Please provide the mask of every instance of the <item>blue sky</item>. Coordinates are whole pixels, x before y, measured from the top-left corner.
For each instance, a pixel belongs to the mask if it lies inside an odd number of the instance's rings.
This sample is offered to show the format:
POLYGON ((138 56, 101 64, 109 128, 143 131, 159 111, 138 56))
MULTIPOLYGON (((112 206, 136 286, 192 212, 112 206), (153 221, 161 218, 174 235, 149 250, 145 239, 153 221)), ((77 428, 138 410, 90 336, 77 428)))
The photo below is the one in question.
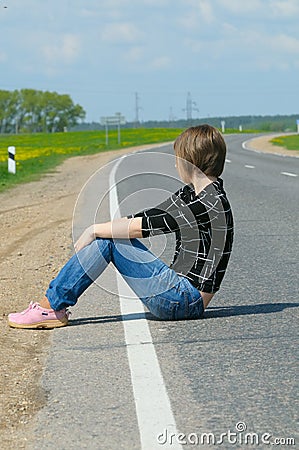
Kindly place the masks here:
POLYGON ((190 92, 198 110, 193 112, 194 117, 241 115, 290 114, 299 112, 299 0, 71 0, 53 0, 49 2, 38 0, 0 0, 0 89, 32 88, 70 94, 75 102, 81 103, 87 113, 87 120, 98 121, 101 116, 122 112, 130 122, 135 119, 135 91, 139 94, 140 120, 179 118, 186 117, 185 107, 187 92, 190 92))

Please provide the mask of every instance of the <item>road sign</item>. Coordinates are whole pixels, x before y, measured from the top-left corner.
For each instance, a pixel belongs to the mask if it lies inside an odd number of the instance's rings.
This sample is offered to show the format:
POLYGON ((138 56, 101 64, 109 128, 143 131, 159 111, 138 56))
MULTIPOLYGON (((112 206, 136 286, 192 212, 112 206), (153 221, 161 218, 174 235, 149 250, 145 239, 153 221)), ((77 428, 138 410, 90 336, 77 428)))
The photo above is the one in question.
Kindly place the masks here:
POLYGON ((101 124, 104 125, 122 125, 126 123, 126 120, 124 116, 120 113, 116 113, 115 116, 105 116, 101 117, 101 124))
POLYGON ((109 125, 117 125, 118 129, 118 144, 122 143, 121 142, 120 125, 125 125, 126 121, 125 117, 120 113, 115 113, 115 116, 105 116, 101 117, 101 125, 105 126, 106 132, 106 145, 108 145, 109 141, 109 134, 108 129, 109 125))

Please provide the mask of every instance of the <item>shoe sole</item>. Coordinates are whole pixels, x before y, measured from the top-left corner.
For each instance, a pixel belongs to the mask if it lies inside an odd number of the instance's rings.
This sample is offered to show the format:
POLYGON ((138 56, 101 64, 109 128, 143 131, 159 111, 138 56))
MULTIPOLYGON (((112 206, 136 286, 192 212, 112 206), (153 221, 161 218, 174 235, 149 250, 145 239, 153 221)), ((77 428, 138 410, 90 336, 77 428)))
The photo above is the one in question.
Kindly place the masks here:
POLYGON ((68 325, 68 319, 66 318, 67 319, 57 320, 52 320, 40 322, 38 322, 31 324, 20 324, 9 321, 8 322, 9 326, 14 328, 27 329, 50 329, 59 327, 63 327, 68 325))

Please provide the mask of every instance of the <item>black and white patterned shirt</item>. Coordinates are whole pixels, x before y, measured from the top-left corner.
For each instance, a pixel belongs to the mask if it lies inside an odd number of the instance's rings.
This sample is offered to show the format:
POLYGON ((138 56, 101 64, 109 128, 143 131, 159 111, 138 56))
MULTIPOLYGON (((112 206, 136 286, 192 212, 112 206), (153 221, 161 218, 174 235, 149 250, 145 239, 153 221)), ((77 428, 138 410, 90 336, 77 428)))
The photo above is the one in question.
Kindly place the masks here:
POLYGON ((186 277, 200 291, 211 293, 218 291, 226 270, 232 249, 234 230, 232 210, 223 187, 223 180, 219 178, 207 186, 197 195, 192 185, 186 185, 166 200, 157 206, 133 215, 130 217, 142 217, 142 230, 143 238, 168 233, 176 233, 176 248, 174 258, 171 267, 178 273, 186 277))

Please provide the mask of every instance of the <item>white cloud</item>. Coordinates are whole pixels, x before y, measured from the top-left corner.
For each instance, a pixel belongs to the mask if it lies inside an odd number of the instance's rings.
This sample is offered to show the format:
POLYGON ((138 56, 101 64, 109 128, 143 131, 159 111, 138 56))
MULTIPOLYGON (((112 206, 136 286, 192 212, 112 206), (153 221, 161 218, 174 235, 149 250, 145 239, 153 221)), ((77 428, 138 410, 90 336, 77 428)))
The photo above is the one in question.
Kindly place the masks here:
POLYGON ((95 15, 97 15, 97 11, 96 10, 91 8, 84 7, 79 11, 78 15, 84 18, 94 18, 95 15))
POLYGON ((225 35, 229 36, 231 35, 239 32, 237 27, 236 26, 231 24, 232 23, 224 22, 221 25, 220 30, 222 30, 225 35))
POLYGON ((255 63, 255 67, 259 69, 261 71, 267 72, 274 69, 274 68, 279 71, 285 72, 289 70, 291 65, 287 62, 281 61, 276 60, 275 63, 271 58, 271 57, 264 56, 262 59, 258 59, 255 63))
POLYGON ((249 30, 238 33, 239 39, 239 44, 243 45, 245 49, 250 49, 257 54, 263 54, 271 57, 272 61, 285 59, 289 59, 289 54, 299 54, 299 39, 298 39, 286 34, 273 34, 262 32, 255 30, 249 30))
POLYGON ((193 8, 184 15, 178 19, 178 23, 180 23, 184 28, 189 29, 197 29, 201 28, 202 24, 211 24, 215 19, 212 5, 209 0, 188 0, 188 2, 191 6, 193 8))
POLYGON ((93 6, 91 5, 85 6, 77 12, 77 15, 84 20, 95 21, 99 22, 105 20, 122 20, 123 16, 123 12, 122 8, 112 7, 114 5, 108 5, 104 9, 102 5, 97 4, 93 6))
POLYGON ((298 17, 299 13, 299 4, 298 0, 272 0, 270 6, 269 11, 272 16, 280 18, 291 18, 297 15, 298 17))
POLYGON ((131 43, 136 41, 141 38, 141 33, 133 23, 126 23, 111 23, 104 26, 101 32, 101 37, 103 41, 110 43, 131 43))
POLYGON ((143 47, 139 46, 136 46, 131 48, 123 55, 123 59, 129 63, 132 63, 140 61, 142 59, 144 52, 144 51, 143 47))
POLYGON ((48 40, 52 43, 48 43, 42 46, 42 53, 47 63, 55 65, 62 62, 68 64, 74 62, 77 58, 80 52, 80 40, 78 36, 73 34, 65 34, 58 37, 52 37, 52 40, 48 40))
POLYGON ((78 37, 78 36, 72 34, 68 34, 63 37, 62 42, 61 55, 62 53, 63 58, 65 58, 67 62, 71 62, 75 60, 77 57, 80 50, 80 41, 78 37))
POLYGON ((150 68, 156 70, 162 69, 166 69, 170 67, 171 63, 171 59, 167 56, 160 56, 162 57, 158 57, 152 60, 150 64, 150 68))
POLYGON ((178 23, 184 28, 188 30, 194 29, 198 29, 199 24, 199 20, 197 15, 193 12, 190 12, 186 14, 178 19, 178 23))
POLYGON ((200 0, 198 6, 199 6, 200 16, 206 23, 211 23, 214 19, 214 15, 210 0, 200 0))
POLYGON ((194 53, 199 53, 204 50, 204 44, 200 41, 202 40, 190 39, 185 39, 184 41, 184 45, 188 48, 194 53))
MULTIPOLYGON (((205 86, 213 93, 213 84, 232 86, 241 82, 246 86, 255 86, 262 91, 261 82, 273 90, 282 83, 291 91, 296 90, 299 64, 299 0, 95 0, 84 0, 42 2, 14 0, 5 13, 5 20, 0 20, 0 59, 3 82, 13 87, 36 84, 36 88, 72 90, 75 96, 81 96, 83 105, 100 116, 99 107, 106 114, 100 92, 113 92, 115 86, 121 85, 124 92, 145 91, 153 86, 158 91, 180 92, 189 89, 195 96, 199 76, 205 86), (80 66, 83 70, 75 70, 80 66)), ((255 100, 244 90, 244 99, 252 103, 252 113, 259 112, 259 96, 255 100)), ((163 101, 160 95, 156 101, 149 101, 153 117, 158 109, 162 110, 163 101)), ((127 108, 118 104, 120 100, 118 95, 113 111, 127 108)), ((217 97, 212 108, 218 113, 220 101, 217 97)), ((230 105, 230 112, 235 113, 234 107, 230 105)), ((296 100, 294 95, 291 99, 294 105, 296 100)), ((237 96, 235 106, 240 102, 237 96)), ((109 97, 108 108, 112 104, 109 97)), ((289 107, 295 109, 291 103, 289 107)))
POLYGON ((271 45, 274 50, 279 51, 284 53, 299 54, 299 39, 294 38, 294 37, 283 34, 282 34, 267 38, 269 41, 269 45, 271 45))
MULTIPOLYGON (((132 2, 132 0, 102 0, 101 3, 102 8, 106 9, 107 8, 118 8, 125 7, 129 6, 132 2)), ((99 3, 98 0, 97 0, 93 3, 97 4, 99 3)))
POLYGON ((229 12, 237 16, 250 15, 251 18, 261 19, 262 18, 268 21, 272 19, 291 19, 299 16, 299 0, 252 0, 248 1, 232 0, 215 0, 219 6, 224 8, 229 12))
POLYGON ((208 39, 202 39, 201 35, 196 38, 187 38, 183 41, 186 51, 199 55, 203 55, 198 63, 202 67, 213 67, 220 61, 225 61, 229 60, 233 64, 237 64, 238 68, 244 68, 249 67, 264 71, 274 70, 277 71, 286 71, 294 68, 298 59, 299 51, 299 38, 285 33, 274 33, 269 30, 261 30, 252 28, 241 30, 225 22, 219 28, 219 32, 216 36, 212 36, 208 39))
POLYGON ((146 5, 158 7, 163 7, 169 5, 171 6, 172 3, 171 0, 143 0, 146 5))
POLYGON ((239 1, 241 0, 217 0, 219 5, 223 6, 226 9, 232 13, 237 14, 245 14, 249 12, 253 12, 258 15, 258 10, 262 9, 263 3, 261 0, 239 1))
POLYGON ((7 60, 7 56, 6 53, 5 53, 2 51, 0 51, 0 63, 5 62, 7 60))
POLYGON ((166 70, 170 68, 172 64, 172 58, 168 55, 164 55, 158 56, 155 50, 156 56, 155 54, 150 56, 151 50, 145 46, 137 46, 133 46, 126 51, 121 53, 121 57, 123 61, 129 65, 134 65, 134 69, 143 70, 154 70, 152 71, 166 70))

